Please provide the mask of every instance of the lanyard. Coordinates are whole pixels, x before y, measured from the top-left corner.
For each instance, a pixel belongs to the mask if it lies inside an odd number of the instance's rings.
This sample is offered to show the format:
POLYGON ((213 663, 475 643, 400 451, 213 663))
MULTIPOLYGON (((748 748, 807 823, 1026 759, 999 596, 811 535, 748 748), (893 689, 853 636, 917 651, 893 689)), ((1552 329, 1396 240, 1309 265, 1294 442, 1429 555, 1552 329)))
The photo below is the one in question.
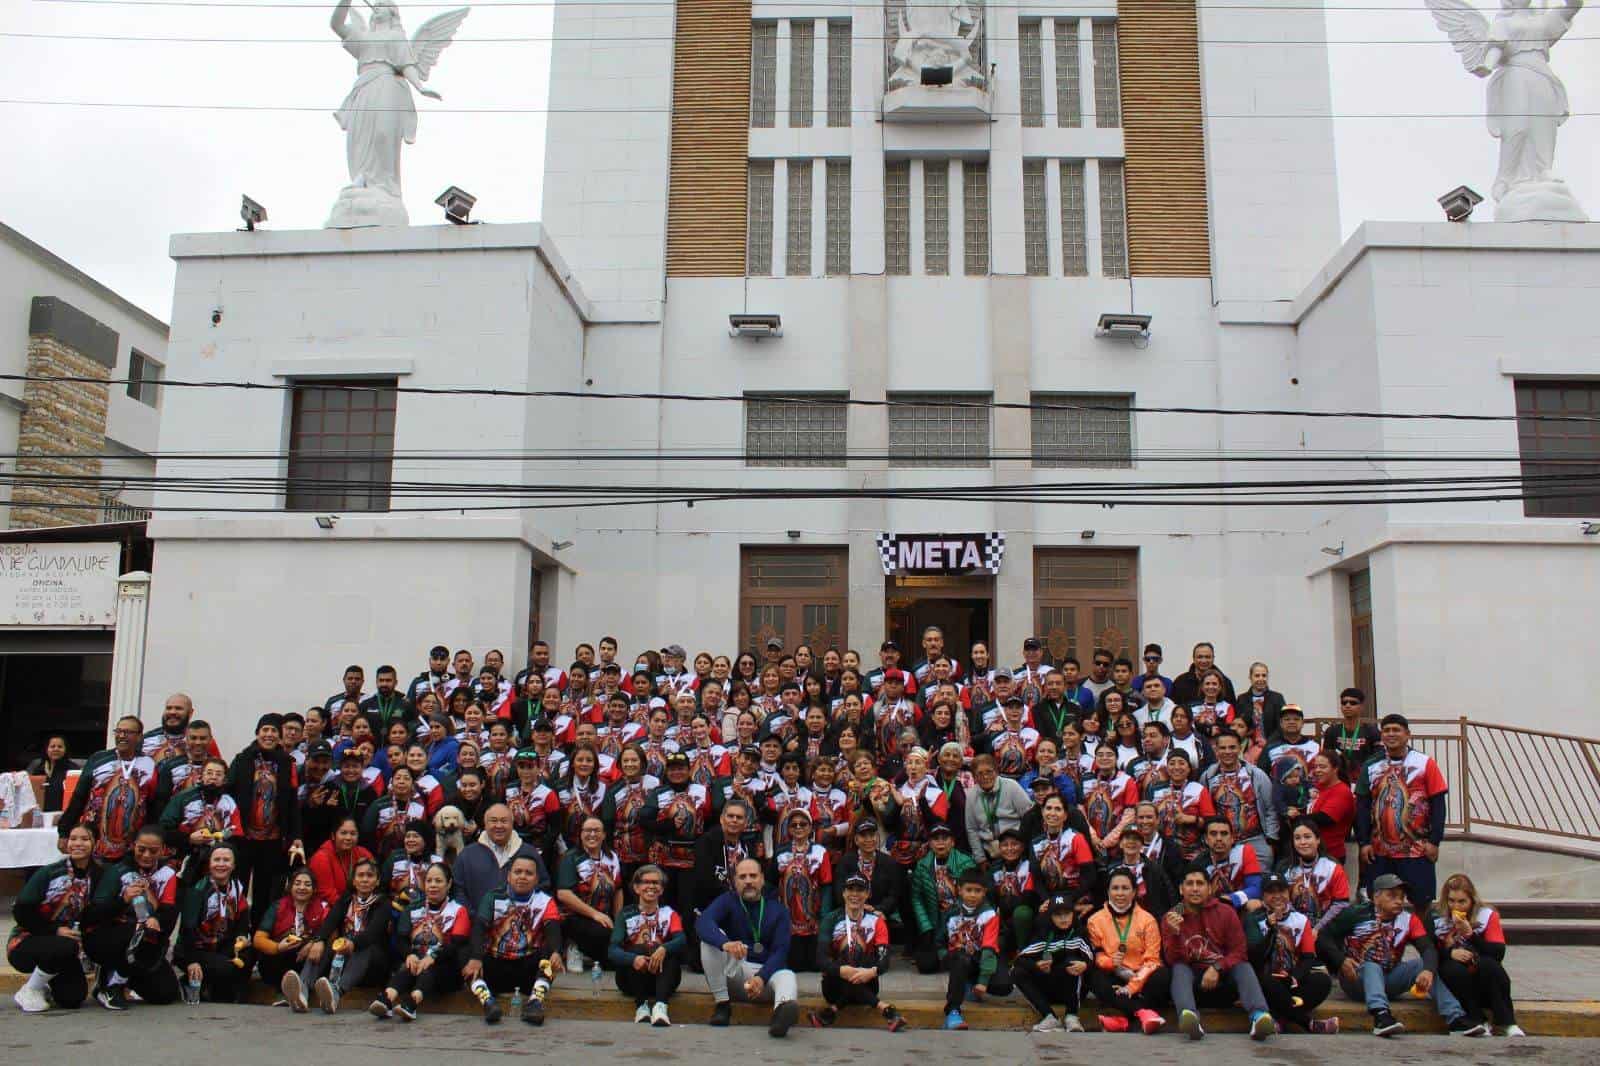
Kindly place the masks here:
POLYGON ((946 784, 942 782, 938 784, 948 803, 951 799, 958 781, 953 780, 946 784))
POLYGON ((1126 921, 1119 924, 1114 912, 1112 916, 1113 925, 1119 940, 1121 946, 1125 947, 1130 933, 1133 920, 1133 912, 1130 908, 1126 921))
POLYGON ((989 827, 992 831, 997 823, 997 810, 999 799, 997 788, 996 793, 980 792, 980 800, 983 806, 989 827))
MULTIPOLYGON (((761 939, 761 932, 764 921, 765 897, 763 896, 760 902, 757 915, 753 920, 753 944, 759 944, 761 939)), ((747 920, 751 920, 748 906, 740 902, 745 911, 747 920)))
POLYGON ((1056 736, 1060 736, 1069 713, 1064 704, 1059 709, 1047 707, 1046 709, 1051 716, 1054 726, 1056 736))

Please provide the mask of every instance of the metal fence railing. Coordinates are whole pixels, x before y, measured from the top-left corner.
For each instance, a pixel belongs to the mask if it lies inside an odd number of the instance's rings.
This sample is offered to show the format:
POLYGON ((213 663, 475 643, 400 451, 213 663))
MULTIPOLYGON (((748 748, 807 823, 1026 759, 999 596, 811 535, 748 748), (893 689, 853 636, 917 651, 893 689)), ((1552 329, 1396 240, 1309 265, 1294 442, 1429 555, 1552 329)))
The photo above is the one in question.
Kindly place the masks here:
POLYGON ((1436 760, 1449 785, 1446 829, 1465 832, 1484 827, 1600 844, 1600 739, 1474 721, 1463 719, 1410 719, 1413 746, 1436 760))

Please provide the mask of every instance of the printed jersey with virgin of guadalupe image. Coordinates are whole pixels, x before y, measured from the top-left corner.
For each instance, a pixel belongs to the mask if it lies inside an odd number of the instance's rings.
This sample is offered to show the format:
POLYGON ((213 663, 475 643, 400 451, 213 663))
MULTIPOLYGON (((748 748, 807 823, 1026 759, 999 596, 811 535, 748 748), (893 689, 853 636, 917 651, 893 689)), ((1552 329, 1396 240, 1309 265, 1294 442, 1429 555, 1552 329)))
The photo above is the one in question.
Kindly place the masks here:
POLYGON ((557 793, 542 782, 527 790, 514 780, 507 788, 504 802, 513 814, 513 825, 523 840, 538 846, 542 844, 550 822, 558 816, 561 806, 557 793))
POLYGON ((1160 759, 1147 756, 1139 757, 1126 767, 1126 771, 1134 780, 1144 798, 1149 799, 1156 788, 1167 782, 1166 765, 1166 758, 1164 754, 1160 759))
POLYGON ((1208 850, 1198 861, 1203 864, 1216 897, 1230 903, 1236 909, 1244 906, 1249 897, 1246 891, 1246 880, 1253 875, 1259 878, 1262 872, 1257 854, 1253 848, 1245 844, 1234 844, 1225 860, 1217 861, 1208 850))
POLYGON ((818 932, 825 892, 833 879, 831 859, 826 848, 811 842, 804 851, 795 851, 792 845, 786 845, 778 851, 773 861, 778 897, 788 908, 791 918, 791 933, 795 936, 810 936, 818 932))
POLYGON ((407 822, 425 819, 426 807, 421 801, 414 799, 408 801, 404 809, 397 809, 391 797, 373 805, 370 814, 374 821, 374 830, 372 836, 374 854, 382 856, 403 847, 407 822))
POLYGON ((252 762, 250 800, 242 814, 244 837, 254 841, 281 839, 283 830, 277 818, 278 765, 275 761, 267 757, 264 752, 258 752, 252 762))
POLYGON ((1017 863, 1015 868, 1008 868, 1004 861, 995 861, 990 864, 988 873, 992 886, 992 895, 995 900, 1006 902, 1017 901, 1036 890, 1031 864, 1027 858, 1022 858, 1017 863))
POLYGON ((1371 844, 1377 856, 1387 858, 1418 858, 1424 855, 1423 845, 1428 842, 1432 799, 1448 792, 1447 784, 1434 759, 1409 747, 1400 760, 1390 759, 1384 753, 1368 761, 1358 772, 1356 787, 1357 804, 1371 802, 1371 844))
POLYGON ((894 839, 888 850, 895 860, 905 866, 913 866, 928 851, 927 838, 928 830, 918 798, 924 788, 930 787, 929 778, 925 777, 916 782, 910 782, 894 788, 899 805, 899 826, 894 839))
POLYGON ((208 877, 191 889, 186 909, 189 913, 185 925, 193 928, 193 946, 202 951, 224 953, 231 953, 233 946, 229 939, 229 933, 242 918, 248 918, 249 903, 243 885, 235 879, 224 889, 218 889, 208 877))
POLYGON ((634 907, 624 908, 622 945, 630 953, 647 956, 675 937, 684 935, 684 928, 680 915, 669 906, 662 903, 653 914, 645 914, 634 907))
POLYGON ((1080 866, 1095 861, 1088 838, 1070 827, 1064 827, 1060 833, 1052 836, 1048 834, 1036 838, 1030 846, 1031 865, 1042 895, 1046 896, 1079 890, 1080 884, 1080 866))
POLYGON ((485 773, 485 791, 496 800, 503 800, 508 788, 517 781, 514 769, 514 755, 513 751, 497 752, 492 749, 484 749, 480 755, 480 769, 485 773))
POLYGON ((649 852, 649 836, 643 817, 648 798, 659 786, 658 779, 645 774, 636 782, 620 779, 611 785, 604 808, 607 813, 614 847, 620 862, 631 866, 647 861, 649 852))
POLYGON ((1274 780, 1281 780, 1283 770, 1292 763, 1297 765, 1305 779, 1309 779, 1309 769, 1311 761, 1321 750, 1321 746, 1314 739, 1304 738, 1298 742, 1290 743, 1280 739, 1268 744, 1263 753, 1263 761, 1267 764, 1261 767, 1274 780))
POLYGON ((922 709, 908 697, 903 697, 892 704, 885 699, 878 701, 874 711, 874 727, 877 739, 877 751, 881 764, 892 763, 898 765, 905 753, 901 749, 900 734, 908 728, 915 729, 922 719, 922 709))
POLYGON ((96 904, 120 902, 126 889, 141 887, 152 902, 151 914, 159 908, 178 904, 181 881, 176 867, 165 863, 159 864, 149 873, 142 872, 129 860, 107 870, 96 890, 96 904))
POLYGON ((1083 813, 1087 822, 1097 836, 1103 839, 1113 830, 1129 821, 1140 800, 1140 792, 1136 781, 1124 771, 1117 771, 1108 779, 1096 773, 1085 777, 1080 781, 1083 813))
POLYGON ((97 753, 90 758, 80 773, 79 788, 88 787, 88 798, 78 823, 92 825, 97 832, 93 855, 98 861, 109 862, 121 859, 131 846, 134 836, 147 820, 147 807, 156 790, 158 776, 154 761, 142 754, 125 761, 112 750, 97 753))
POLYGON ((870 910, 865 911, 859 920, 853 920, 842 910, 832 912, 836 919, 831 928, 823 931, 828 937, 826 950, 829 958, 841 966, 882 969, 885 965, 889 948, 889 922, 878 913, 870 910))
POLYGON ((1029 769, 1040 737, 1038 731, 1026 725, 1016 730, 1004 729, 989 735, 988 743, 989 751, 996 762, 999 773, 1012 778, 1019 777, 1029 769))
POLYGON ((1215 704, 1200 702, 1190 705, 1189 710, 1194 731, 1207 738, 1214 736, 1220 730, 1227 729, 1237 716, 1237 709, 1228 701, 1219 699, 1215 704))
POLYGON ((644 726, 634 722, 627 722, 615 726, 608 724, 597 727, 598 752, 615 758, 619 757, 624 747, 643 736, 645 732, 644 726))
MULTIPOLYGON (((717 783, 713 788, 720 791, 722 802, 720 809, 736 798, 744 800, 757 815, 767 808, 767 798, 772 789, 774 779, 764 775, 758 771, 753 777, 743 778, 736 774, 717 783)), ((755 824, 747 827, 744 835, 752 848, 756 859, 766 858, 765 835, 758 817, 755 824)))
POLYGON ((767 808, 770 813, 781 843, 786 837, 786 824, 788 812, 794 809, 802 809, 812 816, 815 823, 817 812, 814 808, 814 797, 810 789, 802 785, 790 788, 780 778, 773 783, 767 792, 767 808))
POLYGON ((502 959, 521 959, 538 952, 544 945, 546 927, 559 925, 561 916, 555 899, 536 890, 527 899, 517 900, 504 886, 486 895, 479 907, 477 919, 485 926, 484 951, 487 956, 502 959))
MULTIPOLYGON (((90 904, 100 872, 91 864, 90 869, 79 875, 69 859, 62 859, 41 869, 28 879, 16 901, 16 907, 36 907, 41 918, 49 922, 52 928, 63 926, 76 927, 90 904)), ((19 920, 14 926, 7 943, 8 953, 31 934, 19 920)))
POLYGON ((578 846, 581 827, 584 820, 591 815, 599 817, 603 808, 607 784, 600 773, 594 773, 586 785, 578 781, 574 774, 557 791, 558 802, 563 815, 563 838, 569 848, 578 846))
POLYGON ((1341 934, 1346 957, 1356 959, 1359 965, 1369 962, 1377 963, 1385 973, 1392 971, 1402 958, 1406 945, 1426 937, 1426 931, 1421 920, 1410 910, 1404 910, 1388 921, 1379 921, 1371 904, 1345 910, 1328 928, 1341 934))
POLYGON ((1164 780, 1157 784, 1149 794, 1149 799, 1156 807, 1160 834, 1173 837, 1184 860, 1193 859, 1202 849, 1201 829, 1206 819, 1215 815, 1216 811, 1209 789, 1190 779, 1180 790, 1164 780), (1185 825, 1179 825, 1176 818, 1181 814, 1196 816, 1201 821, 1185 825))
POLYGON ((1457 948, 1463 948, 1478 955, 1472 939, 1480 936, 1486 943, 1505 944, 1505 938, 1498 913, 1493 907, 1482 906, 1468 919, 1463 911, 1460 915, 1449 912, 1441 912, 1437 901, 1430 915, 1432 930, 1440 951, 1447 953, 1457 948), (1467 922, 1471 930, 1471 936, 1464 935, 1456 923, 1458 917, 1467 922))
POLYGON ((1297 861, 1287 864, 1280 872, 1290 886, 1290 905, 1298 912, 1306 915, 1314 923, 1320 922, 1325 914, 1336 904, 1348 902, 1351 894, 1348 879, 1344 867, 1329 857, 1319 856, 1309 864, 1297 861))
POLYGON ((556 888, 570 890, 584 903, 603 914, 611 915, 617 885, 621 875, 621 863, 616 855, 603 849, 598 857, 592 857, 580 848, 570 849, 563 855, 556 879, 556 888))
POLYGON ((651 799, 657 841, 651 857, 657 864, 676 869, 691 869, 694 864, 694 842, 703 833, 712 813, 710 792, 706 787, 691 782, 681 791, 665 786, 658 788, 651 799))
POLYGON ((944 918, 945 946, 948 953, 977 956, 987 949, 998 955, 1000 946, 999 934, 1000 922, 998 914, 992 907, 985 904, 969 912, 964 906, 957 906, 946 913, 944 918))
POLYGON ((690 761, 690 780, 709 789, 720 779, 728 777, 731 773, 731 759, 726 749, 719 745, 713 744, 703 748, 690 745, 683 749, 690 761))
POLYGON ((239 836, 242 832, 242 824, 238 806, 230 794, 222 792, 213 803, 207 801, 201 788, 196 787, 176 793, 160 819, 164 829, 181 834, 186 841, 193 833, 204 830, 219 838, 239 836))
POLYGON ((1316 958, 1316 934, 1312 920, 1299 911, 1291 909, 1273 926, 1266 926, 1271 932, 1267 957, 1268 973, 1277 976, 1292 974, 1302 957, 1316 958))
POLYGON ((385 865, 388 873, 383 888, 394 900, 421 899, 424 894, 424 879, 427 870, 432 864, 442 862, 442 855, 430 854, 414 857, 401 850, 390 856, 385 865))
POLYGON ((448 899, 437 907, 431 905, 419 896, 407 907, 398 911, 394 933, 396 941, 409 947, 407 953, 423 958, 433 954, 447 942, 464 943, 471 935, 471 913, 465 906, 454 900, 448 899))
POLYGON ((1228 820, 1236 840, 1243 841, 1260 835, 1262 831, 1255 784, 1248 765, 1242 763, 1235 771, 1229 772, 1217 767, 1216 772, 1208 784, 1216 814, 1228 820))

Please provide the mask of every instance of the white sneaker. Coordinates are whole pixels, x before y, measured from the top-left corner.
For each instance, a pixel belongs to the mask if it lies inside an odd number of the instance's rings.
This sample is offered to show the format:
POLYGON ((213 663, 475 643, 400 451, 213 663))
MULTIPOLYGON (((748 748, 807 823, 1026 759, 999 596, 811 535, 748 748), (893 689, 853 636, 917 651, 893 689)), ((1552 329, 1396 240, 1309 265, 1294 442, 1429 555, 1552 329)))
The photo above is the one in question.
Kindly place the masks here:
POLYGON ((649 1004, 645 1003, 641 1003, 636 1008, 633 1019, 636 1024, 645 1024, 650 1022, 652 1013, 649 1004))
POLYGON ((280 988, 291 1010, 296 1013, 307 1013, 308 1005, 304 988, 298 973, 291 969, 285 972, 280 983, 280 988))
POLYGON ((1526 1037, 1526 1033, 1520 1025, 1513 1024, 1505 1028, 1503 1034, 1506 1037, 1526 1037))
POLYGON ((672 1024, 668 1015, 666 1002, 657 1001, 650 1011, 650 1023, 656 1027, 668 1027, 672 1024))
POLYGON ((1062 1022, 1052 1014, 1044 1016, 1040 1021, 1033 1026, 1031 1031, 1035 1033, 1046 1033, 1062 1031, 1064 1027, 1062 1022))
POLYGON ((35 986, 30 980, 17 990, 13 995, 14 1002, 19 1009, 28 1013, 40 1013, 50 1010, 50 1003, 44 988, 35 986))
POLYGON ((1064 1031, 1072 1033, 1080 1033, 1085 1031, 1084 1027, 1078 1015, 1074 1013, 1067 1013, 1062 1020, 1062 1027, 1064 1031))

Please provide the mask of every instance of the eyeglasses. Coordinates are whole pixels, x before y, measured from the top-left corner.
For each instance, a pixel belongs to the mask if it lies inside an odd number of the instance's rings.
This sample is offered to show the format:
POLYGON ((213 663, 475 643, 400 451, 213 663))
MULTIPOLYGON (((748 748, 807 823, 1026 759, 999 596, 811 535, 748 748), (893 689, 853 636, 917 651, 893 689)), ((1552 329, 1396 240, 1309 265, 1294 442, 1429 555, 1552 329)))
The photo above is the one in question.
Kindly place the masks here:
POLYGON ((1145 656, 1142 660, 1146 663, 1160 663, 1163 659, 1158 656, 1145 656))
POLYGON ((1360 706, 1361 701, 1353 699, 1341 699, 1341 705, 1350 706, 1360 706))

